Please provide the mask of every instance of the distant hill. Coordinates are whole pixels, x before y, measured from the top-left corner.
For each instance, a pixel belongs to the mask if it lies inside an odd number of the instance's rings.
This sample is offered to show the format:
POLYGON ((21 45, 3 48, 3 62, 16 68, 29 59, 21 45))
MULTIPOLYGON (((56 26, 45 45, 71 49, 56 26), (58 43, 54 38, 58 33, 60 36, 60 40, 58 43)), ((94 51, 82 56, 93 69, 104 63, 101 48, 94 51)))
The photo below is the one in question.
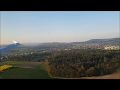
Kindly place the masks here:
POLYGON ((120 38, 110 38, 108 39, 91 39, 87 41, 81 42, 71 42, 74 44, 85 44, 98 43, 104 45, 120 45, 120 38))
POLYGON ((85 42, 90 43, 95 43, 108 42, 114 42, 112 41, 116 42, 120 42, 120 38, 112 38, 108 39, 91 39, 85 42))
MULTIPOLYGON (((83 45, 88 44, 99 44, 100 47, 104 48, 104 46, 109 45, 114 45, 112 46, 116 45, 114 46, 119 45, 120 45, 120 38, 111 38, 107 39, 91 39, 87 41, 79 42, 73 42, 69 43, 65 42, 67 43, 59 42, 51 42, 47 43, 46 41, 46 43, 42 43, 38 44, 38 46, 46 48, 45 47, 51 48, 64 47, 64 48, 71 47, 71 48, 75 45, 79 44, 83 45)), ((93 45, 93 47, 94 47, 94 46, 93 45)))
MULTIPOLYGON (((120 38, 111 38, 107 39, 91 39, 87 41, 79 42, 73 42, 69 43, 65 42, 67 43, 63 42, 53 42, 39 43, 20 43, 22 44, 18 47, 31 46, 35 46, 48 47, 53 47, 64 46, 68 46, 76 44, 88 44, 95 43, 100 44, 104 46, 105 45, 120 45, 120 38)), ((7 45, 5 45, 0 45, 0 47, 3 47, 7 45)))
POLYGON ((41 43, 21 43, 22 45, 27 46, 35 46, 41 43))

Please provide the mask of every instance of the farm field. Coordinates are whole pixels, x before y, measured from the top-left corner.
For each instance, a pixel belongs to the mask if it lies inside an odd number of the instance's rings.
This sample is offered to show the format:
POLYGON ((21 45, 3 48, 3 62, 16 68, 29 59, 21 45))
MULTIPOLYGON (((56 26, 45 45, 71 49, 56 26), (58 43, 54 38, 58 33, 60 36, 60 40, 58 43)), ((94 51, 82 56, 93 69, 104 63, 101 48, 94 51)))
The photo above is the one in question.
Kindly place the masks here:
POLYGON ((12 67, 11 65, 1 65, 0 67, 0 71, 3 71, 12 67))
POLYGON ((21 68, 35 68, 41 64, 41 62, 28 62, 26 63, 25 63, 19 66, 21 68))
POLYGON ((0 77, 1 75, 2 79, 51 79, 50 76, 49 76, 45 66, 45 63, 43 62, 23 62, 25 63, 21 62, 19 62, 15 61, 17 62, 11 61, 13 62, 10 61, 8 62, 2 62, 2 64, 5 63, 12 64, 14 67, 14 65, 18 67, 15 67, 8 69, 3 72, 0 72, 0 77), (25 66, 26 64, 26 68, 25 66))
POLYGON ((29 62, 21 61, 3 61, 5 62, 0 62, 0 65, 11 65, 15 67, 18 66, 22 65, 26 63, 27 63, 29 62))

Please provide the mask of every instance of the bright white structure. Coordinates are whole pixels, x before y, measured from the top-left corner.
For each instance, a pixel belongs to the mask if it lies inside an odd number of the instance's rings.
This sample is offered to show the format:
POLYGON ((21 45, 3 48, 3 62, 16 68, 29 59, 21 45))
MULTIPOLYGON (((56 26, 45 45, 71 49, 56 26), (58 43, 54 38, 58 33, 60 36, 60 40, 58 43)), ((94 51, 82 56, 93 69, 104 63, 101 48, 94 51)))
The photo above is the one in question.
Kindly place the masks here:
POLYGON ((104 49, 108 50, 112 50, 110 49, 115 50, 116 50, 120 49, 120 46, 105 46, 104 49))

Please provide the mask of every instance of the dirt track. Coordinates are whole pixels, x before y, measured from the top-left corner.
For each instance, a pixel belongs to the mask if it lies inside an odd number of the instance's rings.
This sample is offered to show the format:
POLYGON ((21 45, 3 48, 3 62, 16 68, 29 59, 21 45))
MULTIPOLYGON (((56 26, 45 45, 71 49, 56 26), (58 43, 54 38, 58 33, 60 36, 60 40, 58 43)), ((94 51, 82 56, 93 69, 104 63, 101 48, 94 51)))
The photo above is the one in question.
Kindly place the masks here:
POLYGON ((18 67, 23 68, 34 68, 38 66, 41 62, 29 62, 20 66, 18 67))

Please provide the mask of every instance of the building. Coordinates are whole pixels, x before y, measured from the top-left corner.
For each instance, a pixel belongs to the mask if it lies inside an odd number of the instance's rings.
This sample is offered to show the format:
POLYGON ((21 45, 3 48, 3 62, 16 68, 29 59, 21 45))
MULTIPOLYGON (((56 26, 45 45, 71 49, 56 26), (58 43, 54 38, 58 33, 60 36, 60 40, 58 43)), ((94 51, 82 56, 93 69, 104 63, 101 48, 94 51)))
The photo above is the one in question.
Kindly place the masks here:
POLYGON ((104 49, 107 50, 116 50, 120 49, 120 46, 105 46, 104 49))

